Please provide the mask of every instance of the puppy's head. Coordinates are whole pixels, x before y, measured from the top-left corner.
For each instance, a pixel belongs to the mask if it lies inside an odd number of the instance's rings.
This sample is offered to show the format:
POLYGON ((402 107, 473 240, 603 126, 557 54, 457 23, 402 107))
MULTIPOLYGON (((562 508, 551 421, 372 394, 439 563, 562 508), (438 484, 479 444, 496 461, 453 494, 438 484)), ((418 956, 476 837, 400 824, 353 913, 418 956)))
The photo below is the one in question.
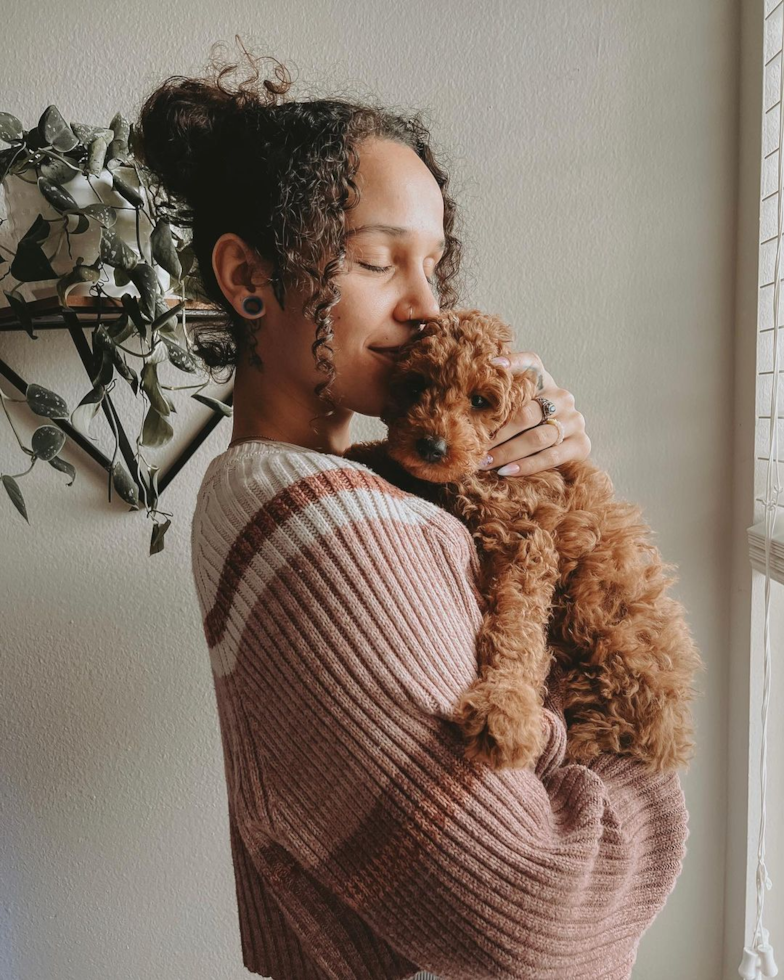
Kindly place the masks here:
POLYGON ((491 358, 509 354, 514 338, 511 330, 500 318, 472 309, 441 310, 438 315, 424 322, 423 329, 402 347, 391 376, 389 400, 381 417, 388 427, 388 454, 415 477, 436 483, 453 482, 477 470, 498 430, 532 398, 536 391, 537 369, 514 375, 506 368, 491 364, 491 358))

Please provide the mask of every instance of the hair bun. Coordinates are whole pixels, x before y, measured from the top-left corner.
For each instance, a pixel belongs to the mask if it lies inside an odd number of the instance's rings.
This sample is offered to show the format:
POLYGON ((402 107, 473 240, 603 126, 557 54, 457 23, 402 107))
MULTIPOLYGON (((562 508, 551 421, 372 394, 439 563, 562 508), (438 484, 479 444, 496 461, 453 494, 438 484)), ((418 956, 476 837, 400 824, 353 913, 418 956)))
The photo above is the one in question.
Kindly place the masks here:
POLYGON ((131 140, 131 150, 141 164, 163 188, 167 197, 179 201, 178 217, 183 226, 189 225, 197 188, 204 185, 203 174, 220 166, 223 155, 222 149, 234 143, 226 140, 229 129, 246 123, 254 112, 275 106, 278 96, 284 96, 291 86, 291 80, 286 68, 277 62, 275 71, 278 81, 264 80, 262 90, 258 88, 259 71, 254 59, 247 55, 254 67, 254 77, 242 82, 235 92, 224 87, 223 78, 237 69, 238 65, 222 65, 213 58, 210 65, 216 75, 204 78, 175 75, 167 78, 145 100, 134 125, 131 140))

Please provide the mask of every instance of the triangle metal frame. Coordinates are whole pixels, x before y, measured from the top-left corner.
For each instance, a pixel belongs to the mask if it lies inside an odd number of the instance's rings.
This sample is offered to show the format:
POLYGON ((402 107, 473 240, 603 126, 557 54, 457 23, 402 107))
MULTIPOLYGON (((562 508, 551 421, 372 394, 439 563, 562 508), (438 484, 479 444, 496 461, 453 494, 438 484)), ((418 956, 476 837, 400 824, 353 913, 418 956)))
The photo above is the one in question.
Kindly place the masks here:
MULTIPOLYGON (((56 296, 28 303, 33 317, 33 329, 67 329, 88 376, 92 378, 100 367, 83 333, 84 328, 96 325, 105 312, 121 312, 122 307, 104 303, 99 306, 91 296, 70 296, 68 306, 80 308, 80 314, 91 317, 83 322, 75 310, 71 310, 72 316, 64 316, 56 296)), ((159 497, 200 446, 225 416, 217 410, 213 410, 211 416, 175 458, 158 472, 157 488, 159 497)), ((117 435, 118 447, 130 476, 136 485, 140 500, 144 499, 146 485, 142 482, 133 449, 108 392, 102 400, 101 407, 110 426, 117 435)), ((110 474, 112 460, 65 419, 48 419, 48 423, 56 425, 81 449, 110 474)), ((220 317, 213 307, 205 307, 193 301, 187 301, 185 311, 188 319, 208 320, 220 317)), ((0 372, 22 395, 26 395, 28 384, 6 361, 0 358, 0 372)), ((0 333, 24 331, 24 327, 9 307, 0 310, 0 333)), ((220 399, 224 404, 232 406, 233 390, 220 399)))

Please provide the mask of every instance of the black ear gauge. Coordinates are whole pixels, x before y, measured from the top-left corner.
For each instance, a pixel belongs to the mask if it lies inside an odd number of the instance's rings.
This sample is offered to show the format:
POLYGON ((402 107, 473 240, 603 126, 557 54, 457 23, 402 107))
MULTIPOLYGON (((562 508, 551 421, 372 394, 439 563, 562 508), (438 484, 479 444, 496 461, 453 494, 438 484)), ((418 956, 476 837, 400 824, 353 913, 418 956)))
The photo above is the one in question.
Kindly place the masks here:
POLYGON ((248 295, 243 300, 242 304, 244 312, 250 316, 256 316, 260 314, 264 311, 264 302, 261 297, 253 295, 248 295))

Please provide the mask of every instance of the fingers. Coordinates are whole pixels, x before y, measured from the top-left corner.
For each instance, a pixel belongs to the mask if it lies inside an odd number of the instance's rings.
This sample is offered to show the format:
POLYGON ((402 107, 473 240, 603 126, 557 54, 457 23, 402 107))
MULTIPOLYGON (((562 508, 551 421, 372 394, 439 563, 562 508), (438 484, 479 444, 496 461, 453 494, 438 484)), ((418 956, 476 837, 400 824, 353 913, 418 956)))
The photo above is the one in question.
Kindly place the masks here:
POLYGON ((581 461, 587 458, 591 449, 591 443, 585 431, 585 419, 575 406, 575 398, 569 390, 557 387, 536 352, 525 351, 508 353, 509 369, 516 375, 533 366, 539 376, 537 394, 512 418, 499 429, 489 449, 490 460, 482 469, 495 469, 500 476, 525 476, 558 466, 568 461, 581 461), (560 435, 558 426, 544 423, 544 411, 535 398, 541 396, 555 403, 555 411, 550 417, 558 420, 563 430, 563 441, 556 445, 560 435))
POLYGON ((564 429, 564 439, 559 445, 555 445, 559 437, 558 427, 551 424, 538 424, 515 435, 489 450, 493 460, 483 469, 494 469, 502 476, 525 476, 551 468, 572 460, 585 460, 590 453, 591 443, 585 431, 585 419, 578 410, 557 410, 555 416, 564 429))
MULTIPOLYGON (((539 396, 534 396, 522 409, 518 414, 508 420, 497 432, 493 443, 490 448, 491 454, 494 447, 504 443, 522 431, 540 425, 544 420, 543 410, 540 404, 534 399, 539 396)), ((555 404, 555 417, 562 422, 574 409, 575 403, 573 395, 568 390, 555 387, 543 390, 540 397, 546 397, 555 404)), ((556 427, 548 426, 552 430, 557 433, 556 427)))
POLYGON ((518 374, 533 366, 538 373, 539 377, 537 385, 537 393, 541 393, 544 389, 556 387, 552 378, 545 368, 541 359, 535 352, 514 352, 506 355, 510 363, 509 369, 514 374, 518 374))
MULTIPOLYGON (((506 472, 500 475, 510 478, 529 476, 539 472, 559 466, 568 461, 581 461, 587 458, 590 452, 591 444, 589 438, 584 433, 564 440, 560 445, 551 447, 538 452, 525 458, 521 458, 505 465, 515 468, 515 472, 506 472)), ((555 430, 555 426, 549 425, 546 428, 555 430)))

